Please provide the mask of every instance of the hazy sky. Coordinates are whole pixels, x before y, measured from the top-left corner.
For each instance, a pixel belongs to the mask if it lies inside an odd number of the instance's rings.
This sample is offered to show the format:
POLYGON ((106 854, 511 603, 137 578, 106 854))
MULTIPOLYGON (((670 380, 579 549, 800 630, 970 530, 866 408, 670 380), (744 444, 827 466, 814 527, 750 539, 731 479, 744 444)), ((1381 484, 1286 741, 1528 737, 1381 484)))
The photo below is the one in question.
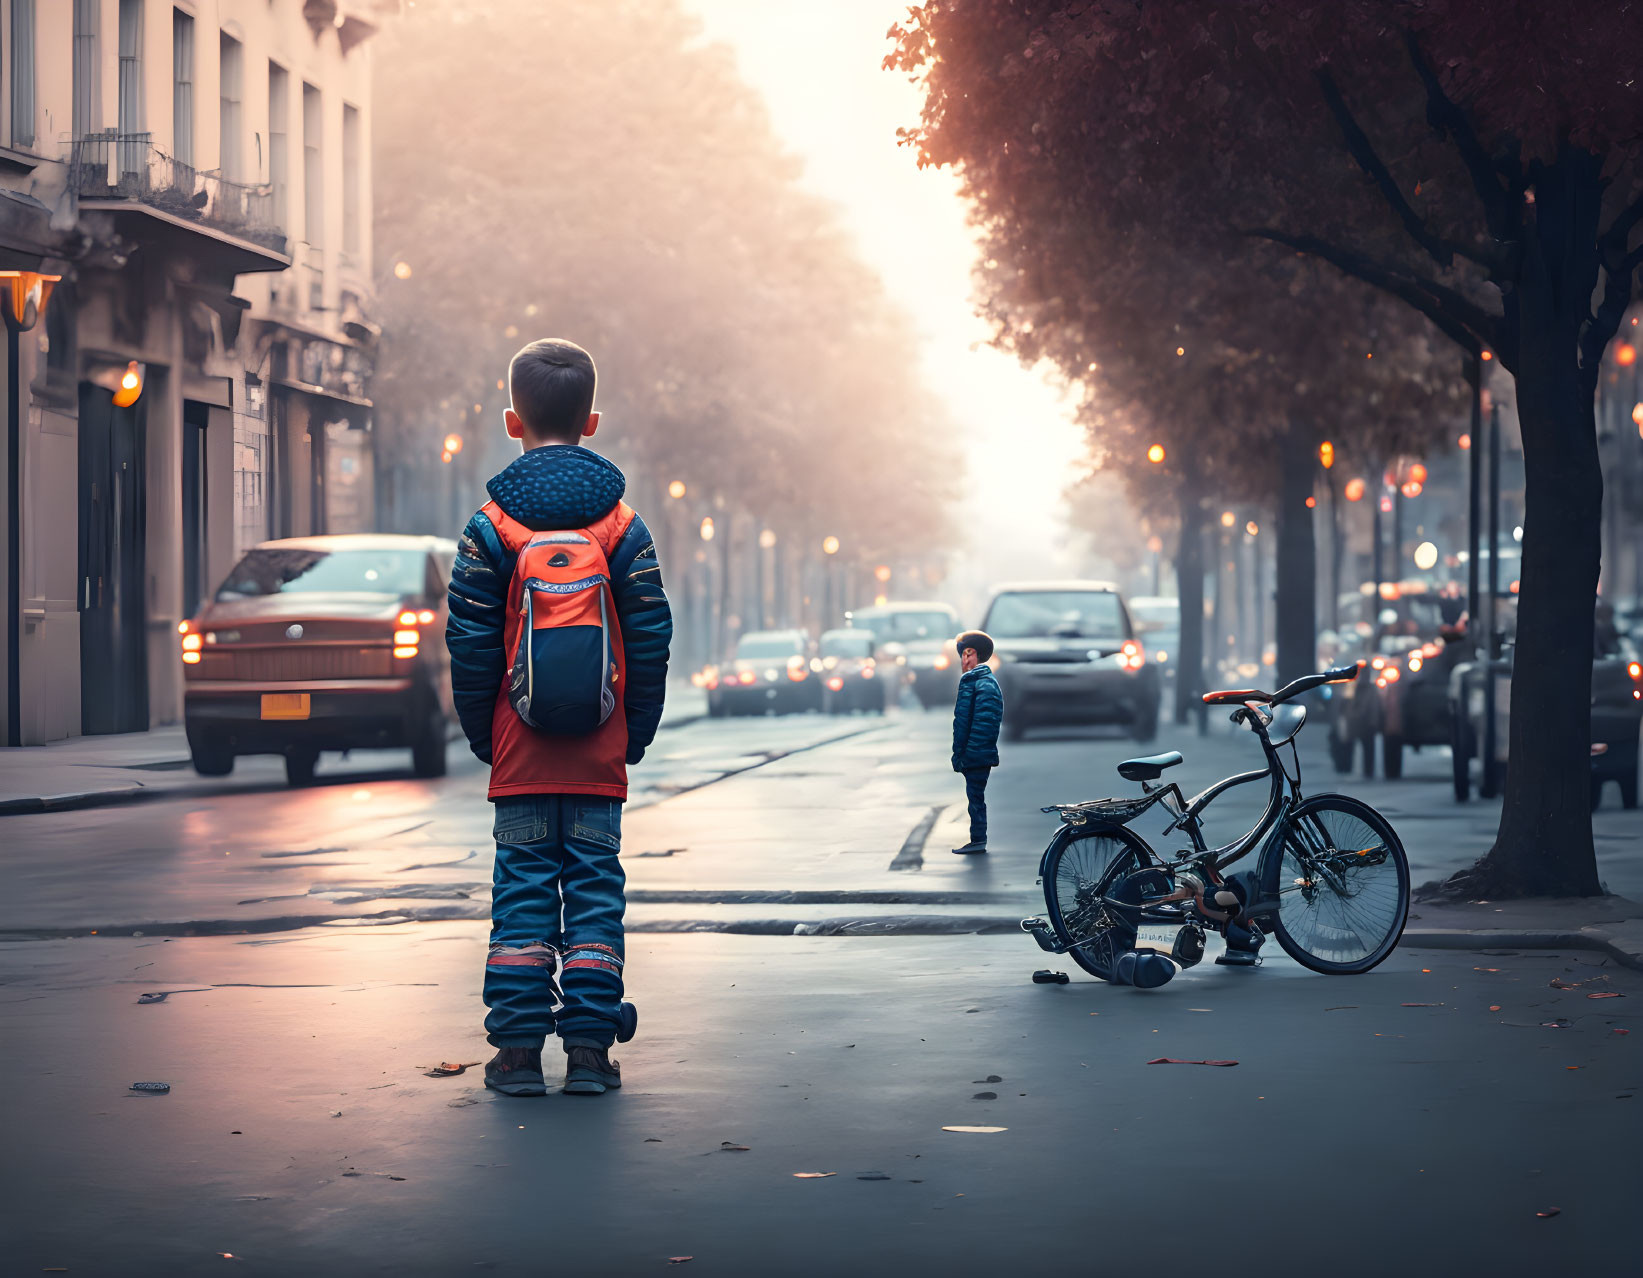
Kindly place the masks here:
POLYGON ((916 124, 922 96, 904 76, 879 69, 889 45, 884 33, 906 10, 905 0, 682 0, 703 19, 708 38, 732 46, 744 76, 765 96, 776 131, 805 162, 807 184, 838 205, 866 260, 880 272, 892 297, 912 315, 923 341, 927 381, 946 397, 963 428, 968 474, 964 511, 974 532, 962 593, 973 594, 1001 573, 1019 578, 1069 574, 1071 565, 1064 560, 1063 491, 1079 472, 1083 440, 1055 391, 1011 357, 985 347, 986 327, 974 317, 969 295, 974 242, 950 173, 918 169, 911 151, 896 145, 896 128, 916 124))

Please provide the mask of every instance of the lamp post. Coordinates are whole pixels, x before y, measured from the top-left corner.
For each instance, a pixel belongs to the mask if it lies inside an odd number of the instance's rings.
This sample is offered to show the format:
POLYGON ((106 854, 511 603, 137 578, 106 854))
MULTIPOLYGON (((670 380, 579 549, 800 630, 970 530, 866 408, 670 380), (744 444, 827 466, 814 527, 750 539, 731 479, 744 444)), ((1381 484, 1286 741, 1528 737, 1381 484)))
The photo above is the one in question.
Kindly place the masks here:
POLYGON ((837 575, 837 556, 840 549, 840 540, 835 536, 829 535, 822 540, 822 549, 825 557, 824 570, 826 576, 824 586, 825 607, 819 631, 823 631, 829 628, 836 611, 837 575))
POLYGON ((62 277, 30 271, 0 270, 0 281, 8 289, 4 312, 7 333, 8 407, 7 476, 8 624, 7 655, 8 712, 7 745, 21 746, 21 670, 20 651, 21 629, 21 516, 20 334, 33 328, 47 307, 53 287, 62 277))

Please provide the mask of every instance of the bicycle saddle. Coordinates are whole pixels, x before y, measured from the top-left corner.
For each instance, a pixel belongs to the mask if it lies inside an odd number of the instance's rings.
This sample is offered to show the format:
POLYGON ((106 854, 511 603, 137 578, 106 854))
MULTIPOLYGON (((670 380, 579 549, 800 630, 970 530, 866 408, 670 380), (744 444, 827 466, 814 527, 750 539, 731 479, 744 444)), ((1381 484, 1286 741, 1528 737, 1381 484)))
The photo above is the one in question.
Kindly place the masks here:
POLYGON ((1147 781, 1156 780, 1165 769, 1175 766, 1183 762, 1183 755, 1178 751, 1168 751, 1156 755, 1139 757, 1124 761, 1117 765, 1117 771, 1122 778, 1132 781, 1147 781))

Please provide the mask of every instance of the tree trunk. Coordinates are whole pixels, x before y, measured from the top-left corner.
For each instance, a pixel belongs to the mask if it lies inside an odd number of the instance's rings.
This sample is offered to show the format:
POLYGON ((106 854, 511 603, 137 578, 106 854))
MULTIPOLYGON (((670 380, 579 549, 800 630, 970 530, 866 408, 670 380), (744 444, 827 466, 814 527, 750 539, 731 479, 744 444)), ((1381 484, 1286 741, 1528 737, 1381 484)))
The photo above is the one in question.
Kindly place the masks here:
POLYGON ((1313 491, 1314 459, 1312 432, 1299 423, 1292 423, 1280 443, 1280 480, 1277 515, 1276 582, 1276 678, 1278 686, 1315 672, 1317 655, 1316 622, 1316 553, 1313 512, 1306 504, 1313 491))
POLYGON ((1201 704, 1200 697, 1204 689, 1204 513, 1202 507, 1202 484, 1196 472, 1188 471, 1182 478, 1179 488, 1180 510, 1180 533, 1175 561, 1180 615, 1174 713, 1174 722, 1187 724, 1201 704))
POLYGON ((1566 148, 1558 161, 1535 174, 1535 221, 1528 234, 1518 287, 1506 295, 1506 317, 1517 338, 1515 377, 1526 477, 1521 576, 1511 694, 1507 781, 1497 842, 1484 858, 1449 882, 1451 891, 1492 898, 1599 894, 1589 806, 1590 701, 1595 597, 1600 568, 1602 483, 1594 410, 1594 379, 1580 369, 1577 342, 1597 282, 1596 225, 1602 190, 1594 158, 1566 148))

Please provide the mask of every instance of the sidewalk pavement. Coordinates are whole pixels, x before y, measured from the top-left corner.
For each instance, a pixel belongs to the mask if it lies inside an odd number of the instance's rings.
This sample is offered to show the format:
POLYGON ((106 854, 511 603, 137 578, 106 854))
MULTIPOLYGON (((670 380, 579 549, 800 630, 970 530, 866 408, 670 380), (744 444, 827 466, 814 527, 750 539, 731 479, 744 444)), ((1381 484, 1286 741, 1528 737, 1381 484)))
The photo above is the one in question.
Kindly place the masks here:
POLYGON ((1578 949, 1599 952, 1627 967, 1643 971, 1643 904, 1614 894, 1592 898, 1553 898, 1498 902, 1483 901, 1454 904, 1414 903, 1401 944, 1407 947, 1476 950, 1551 950, 1578 949))
MULTIPOLYGON (((75 737, 45 745, 0 749, 0 816, 79 809, 144 798, 182 783, 195 784, 202 780, 193 774, 184 726, 171 724, 136 733, 75 737)), ((706 716, 705 694, 682 681, 669 689, 661 727, 678 727, 706 716)))

